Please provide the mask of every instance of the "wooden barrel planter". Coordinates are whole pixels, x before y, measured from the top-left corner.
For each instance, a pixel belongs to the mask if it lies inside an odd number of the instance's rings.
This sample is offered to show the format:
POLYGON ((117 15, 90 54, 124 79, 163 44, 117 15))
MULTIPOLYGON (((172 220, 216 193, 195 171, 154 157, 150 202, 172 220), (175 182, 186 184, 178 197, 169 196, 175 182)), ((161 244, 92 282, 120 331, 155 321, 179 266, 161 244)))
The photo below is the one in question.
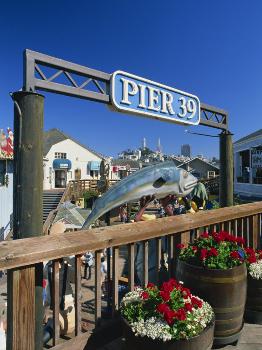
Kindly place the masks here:
POLYGON ((191 265, 185 262, 178 260, 176 275, 177 280, 184 282, 185 287, 189 288, 191 292, 208 302, 214 310, 216 321, 215 319, 214 346, 232 344, 238 340, 243 326, 243 317, 245 308, 247 284, 247 272, 245 264, 226 270, 213 269, 209 269, 197 266, 191 265))
POLYGON ((135 336, 128 322, 122 318, 123 332, 125 339, 125 350, 137 350, 141 349, 146 350, 209 350, 212 348, 214 333, 214 320, 197 336, 187 340, 174 340, 166 341, 154 340, 147 337, 135 336))
POLYGON ((250 275, 248 275, 247 282, 247 297, 245 313, 244 317, 245 321, 249 323, 262 324, 262 280, 253 279, 250 275))

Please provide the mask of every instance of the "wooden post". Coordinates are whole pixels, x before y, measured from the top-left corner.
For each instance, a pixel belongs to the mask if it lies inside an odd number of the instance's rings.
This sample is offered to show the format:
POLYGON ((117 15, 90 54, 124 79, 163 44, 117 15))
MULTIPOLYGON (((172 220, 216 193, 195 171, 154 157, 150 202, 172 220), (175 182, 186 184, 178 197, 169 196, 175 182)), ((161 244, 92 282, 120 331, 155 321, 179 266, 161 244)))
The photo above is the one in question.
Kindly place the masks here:
POLYGON ((233 155, 232 134, 228 131, 224 131, 220 133, 220 174, 219 193, 219 197, 220 207, 225 207, 233 205, 233 155))
MULTIPOLYGON (((43 234, 42 198, 43 186, 43 153, 42 149, 43 139, 43 112, 44 96, 31 92, 17 92, 12 95, 15 104, 14 109, 14 177, 13 234, 15 239, 39 236, 43 234)), ((8 271, 8 322, 7 345, 7 350, 38 350, 42 349, 43 334, 43 289, 42 285, 43 281, 43 268, 42 264, 38 264, 23 268, 8 271)))

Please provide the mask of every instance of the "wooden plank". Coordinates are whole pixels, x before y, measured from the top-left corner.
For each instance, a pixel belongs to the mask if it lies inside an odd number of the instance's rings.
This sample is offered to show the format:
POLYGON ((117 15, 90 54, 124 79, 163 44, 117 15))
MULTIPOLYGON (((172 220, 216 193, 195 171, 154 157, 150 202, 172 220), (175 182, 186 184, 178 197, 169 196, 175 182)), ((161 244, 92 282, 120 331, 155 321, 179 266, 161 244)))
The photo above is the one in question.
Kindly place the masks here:
POLYGON ((162 251, 162 240, 163 239, 159 238, 154 239, 156 240, 156 271, 156 280, 159 284, 159 273, 161 265, 162 251))
POLYGON ((29 266, 31 267, 21 268, 16 270, 8 271, 8 306, 9 310, 7 324, 8 322, 8 328, 9 336, 7 340, 7 350, 35 350, 35 270, 34 266, 29 266))
POLYGON ((81 276, 81 263, 82 265, 81 259, 81 255, 77 255, 76 257, 75 255, 75 336, 77 336, 82 333, 81 332, 82 329, 81 324, 81 276))
POLYGON ((55 259, 52 263, 52 293, 53 321, 53 328, 54 332, 53 339, 53 346, 57 345, 60 337, 60 326, 59 319, 60 307, 59 286, 59 261, 55 259))
POLYGON ((95 254, 95 321, 96 325, 99 325, 101 320, 101 251, 96 251, 95 254))
POLYGON ((249 220, 249 242, 250 246, 256 249, 258 248, 260 244, 259 225, 259 216, 257 215, 255 215, 248 218, 249 220))
POLYGON ((113 272, 112 270, 113 276, 113 286, 112 305, 112 313, 114 317, 117 311, 119 306, 118 293, 119 274, 119 249, 118 247, 114 247, 113 250, 113 272))
POLYGON ((114 340, 122 336, 122 330, 121 323, 119 318, 115 318, 111 320, 107 320, 106 324, 94 329, 92 332, 86 332, 76 337, 58 345, 51 350, 97 350, 104 346, 107 348, 107 344, 111 343, 114 340))
POLYGON ((83 230, 76 232, 51 236, 46 236, 10 241, 5 241, 0 243, 0 270, 37 263, 46 260, 51 260, 66 256, 82 254, 87 251, 101 250, 109 246, 118 246, 138 241, 151 239, 156 237, 193 230, 204 225, 216 224, 222 221, 232 220, 246 216, 260 214, 262 211, 262 202, 256 202, 243 205, 198 212, 193 215, 183 215, 170 217, 144 222, 132 223, 124 225, 119 225, 89 230, 83 230))
POLYGON ((134 251, 135 245, 133 244, 129 244, 128 247, 128 278, 129 282, 128 287, 129 287, 129 291, 133 291, 134 289, 134 251))
POLYGON ((145 241, 141 244, 143 244, 143 274, 144 278, 143 285, 146 286, 147 286, 148 282, 148 248, 148 241, 145 241))
POLYGON ((173 276, 174 264, 174 239, 173 235, 169 235, 171 236, 168 236, 168 273, 171 278, 173 276))

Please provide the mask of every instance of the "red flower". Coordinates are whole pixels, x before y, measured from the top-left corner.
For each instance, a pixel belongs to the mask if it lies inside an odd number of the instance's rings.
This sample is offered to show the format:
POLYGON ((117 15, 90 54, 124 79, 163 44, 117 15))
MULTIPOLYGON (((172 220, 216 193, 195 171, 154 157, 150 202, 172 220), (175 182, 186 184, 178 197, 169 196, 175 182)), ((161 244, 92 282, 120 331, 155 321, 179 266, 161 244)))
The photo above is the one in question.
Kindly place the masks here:
POLYGON ((191 302, 194 307, 201 308, 203 304, 201 300, 196 297, 192 296, 191 301, 191 302))
POLYGON ((186 246, 183 244, 177 244, 177 248, 180 249, 182 249, 186 246))
POLYGON ((158 312, 162 314, 163 314, 170 310, 169 306, 167 304, 163 303, 159 304, 158 304, 156 309, 157 309, 158 312))
POLYGON ((203 248, 202 250, 201 248, 201 253, 200 254, 201 260, 205 260, 208 254, 208 250, 203 248))
POLYGON ((155 288, 155 284, 149 282, 147 285, 147 288, 150 289, 154 289, 155 288))
POLYGON ((162 291, 169 292, 169 293, 173 291, 175 287, 174 282, 169 280, 168 282, 163 282, 161 289, 162 291))
POLYGON ((238 251, 233 251, 230 253, 230 257, 234 259, 239 259, 240 257, 238 251))
POLYGON ((166 321, 169 325, 172 325, 174 321, 174 316, 175 318, 177 314, 178 313, 170 309, 169 310, 167 309, 164 313, 164 317, 166 321))
POLYGON ((253 248, 248 247, 246 248, 245 249, 246 253, 250 255, 255 255, 255 252, 253 248))
POLYGON ((192 246, 193 251, 195 252, 199 249, 198 248, 197 246, 192 246))
POLYGON ((203 238, 209 238, 210 237, 208 233, 209 232, 205 232, 201 234, 200 237, 203 238))
POLYGON ((181 290, 182 294, 184 299, 188 299, 186 298, 191 297, 191 294, 189 289, 187 288, 182 287, 181 290))
POLYGON ((144 290, 141 294, 141 297, 145 300, 149 299, 149 293, 145 291, 144 290))
POLYGON ((217 256, 218 254, 218 252, 216 248, 213 247, 209 250, 208 255, 211 256, 217 256))
POLYGON ((248 260, 249 263, 255 263, 257 260, 255 255, 250 255, 247 260, 248 260))
POLYGON ((183 308, 179 308, 181 309, 177 310, 177 312, 175 312, 175 318, 176 318, 181 321, 186 320, 186 312, 183 308))
POLYGON ((245 239, 241 237, 237 237, 236 240, 237 243, 243 245, 245 244, 245 239))
POLYGON ((166 291, 160 291, 160 295, 162 298, 164 302, 168 302, 170 299, 170 292, 166 291))
POLYGON ((191 312, 192 310, 192 304, 190 303, 185 303, 185 307, 183 308, 187 309, 185 310, 191 312))

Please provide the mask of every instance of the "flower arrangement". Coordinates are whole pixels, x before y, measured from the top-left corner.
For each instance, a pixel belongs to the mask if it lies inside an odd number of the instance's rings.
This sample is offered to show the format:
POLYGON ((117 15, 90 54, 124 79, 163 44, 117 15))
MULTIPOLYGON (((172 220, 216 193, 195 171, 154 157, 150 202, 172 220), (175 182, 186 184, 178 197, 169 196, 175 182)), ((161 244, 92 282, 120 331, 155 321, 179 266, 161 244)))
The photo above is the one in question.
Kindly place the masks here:
POLYGON ((252 248, 247 247, 246 249, 245 247, 246 257, 246 262, 248 270, 249 275, 253 278, 257 280, 258 280, 262 279, 262 250, 255 250, 252 248))
POLYGON ((210 324, 214 316, 213 310, 210 305, 199 298, 190 294, 189 289, 183 287, 183 284, 171 278, 168 282, 164 282, 160 288, 150 282, 144 289, 138 287, 132 292, 127 293, 122 300, 120 308, 121 315, 129 324, 133 332, 137 336, 166 341, 173 340, 188 339, 198 335, 210 324))
POLYGON ((189 243, 187 248, 181 244, 177 246, 180 250, 179 259, 194 265, 206 267, 210 269, 228 269, 240 265, 245 261, 246 257, 246 253, 243 247, 244 243, 244 239, 241 237, 236 237, 224 231, 214 232, 210 234, 207 232, 201 234, 199 238, 195 239, 193 243, 189 243))

